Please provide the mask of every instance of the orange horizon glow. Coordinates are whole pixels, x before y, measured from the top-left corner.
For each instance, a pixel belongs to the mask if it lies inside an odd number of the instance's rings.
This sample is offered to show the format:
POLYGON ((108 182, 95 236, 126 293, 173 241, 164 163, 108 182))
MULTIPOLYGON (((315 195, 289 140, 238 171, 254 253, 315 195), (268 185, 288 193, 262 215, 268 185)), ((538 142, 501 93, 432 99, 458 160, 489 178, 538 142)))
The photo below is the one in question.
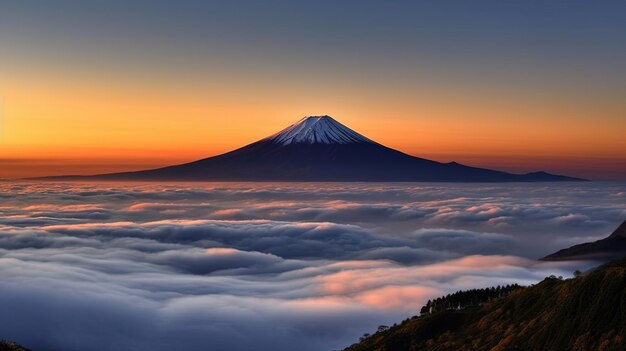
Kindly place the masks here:
POLYGON ((191 7, 178 4, 153 4, 150 8, 83 2, 53 9, 16 1, 1 8, 0 34, 0 178, 102 173, 147 169, 191 161, 227 152, 273 134, 307 115, 329 115, 350 128, 386 146, 420 157, 523 173, 541 170, 585 178, 626 180, 626 87, 623 19, 614 15, 624 12, 609 6, 540 6, 541 11, 522 3, 490 8, 407 2, 393 5, 379 2, 355 7, 331 2, 310 7, 296 2, 276 7, 252 3, 245 6, 196 2, 191 7))
POLYGON ((459 91, 435 87, 415 87, 402 93, 355 89, 340 97, 322 92, 314 85, 298 84, 292 89, 263 89, 255 83, 234 92, 207 86, 183 89, 178 86, 155 86, 139 81, 113 82, 103 80, 96 82, 52 74, 36 77, 23 73, 6 74, 2 82, 2 130, 0 134, 0 178, 17 178, 52 175, 91 174, 146 169, 187 162, 227 152, 273 134, 307 115, 329 114, 345 125, 380 143, 412 155, 444 162, 456 161, 461 163, 522 173, 541 170, 595 179, 626 179, 626 119, 622 118, 623 103, 615 99, 599 97, 575 100, 556 97, 546 99, 535 96, 495 93, 491 90, 459 91))

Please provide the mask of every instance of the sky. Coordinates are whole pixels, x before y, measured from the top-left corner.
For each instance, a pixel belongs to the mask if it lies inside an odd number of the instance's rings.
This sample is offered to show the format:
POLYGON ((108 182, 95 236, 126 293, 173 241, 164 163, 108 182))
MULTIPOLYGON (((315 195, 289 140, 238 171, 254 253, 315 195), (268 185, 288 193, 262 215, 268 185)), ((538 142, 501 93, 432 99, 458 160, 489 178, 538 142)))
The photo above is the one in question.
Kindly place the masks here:
POLYGON ((516 283, 524 285, 535 284, 550 275, 572 277, 575 270, 586 271, 598 262, 542 262, 535 260, 565 247, 606 237, 626 218, 626 193, 622 182, 586 182, 551 184, 417 184, 351 183, 347 184, 275 183, 80 183, 1 181, 0 186, 0 336, 35 350, 94 351, 229 350, 315 351, 343 349, 382 325, 392 325, 416 314, 428 300, 460 290, 516 283))
POLYGON ((371 139, 416 156, 520 172, 541 170, 593 179, 626 179, 626 4, 622 1, 369 1, 117 1, 0 1, 0 178, 63 174, 83 174, 140 169, 190 161, 225 152, 275 133, 304 116, 328 114, 371 139))

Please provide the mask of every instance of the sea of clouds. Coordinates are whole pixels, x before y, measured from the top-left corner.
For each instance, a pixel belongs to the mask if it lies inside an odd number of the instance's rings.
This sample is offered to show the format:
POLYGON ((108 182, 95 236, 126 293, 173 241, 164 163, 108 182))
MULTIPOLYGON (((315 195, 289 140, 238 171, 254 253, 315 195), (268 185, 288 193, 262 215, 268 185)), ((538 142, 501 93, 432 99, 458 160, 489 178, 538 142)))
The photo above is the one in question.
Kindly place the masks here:
POLYGON ((461 289, 512 283, 532 284, 551 274, 570 276, 574 270, 590 268, 593 262, 539 263, 536 259, 564 247, 607 236, 626 216, 626 183, 509 184, 416 184, 346 183, 312 184, 288 183, 200 183, 164 184, 0 182, 0 338, 14 340, 37 351, 158 350, 332 350, 345 347, 382 324, 392 324, 416 313, 428 299, 461 289))

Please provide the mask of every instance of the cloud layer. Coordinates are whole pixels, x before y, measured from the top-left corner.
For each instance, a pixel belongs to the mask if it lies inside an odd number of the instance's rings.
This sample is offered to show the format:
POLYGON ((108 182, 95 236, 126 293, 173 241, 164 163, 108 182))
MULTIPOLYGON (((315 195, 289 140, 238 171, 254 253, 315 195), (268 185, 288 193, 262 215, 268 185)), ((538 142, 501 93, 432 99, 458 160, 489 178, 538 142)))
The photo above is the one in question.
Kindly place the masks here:
POLYGON ((540 264, 533 259, 570 244, 606 236, 626 215, 626 189, 622 183, 491 185, 359 184, 83 184, 8 182, 0 184, 0 306, 0 337, 12 339, 38 350, 248 350, 252 349, 285 350, 333 350, 349 344, 365 332, 410 316, 429 298, 460 289, 510 283, 531 284, 550 274, 567 275, 592 263, 540 264))

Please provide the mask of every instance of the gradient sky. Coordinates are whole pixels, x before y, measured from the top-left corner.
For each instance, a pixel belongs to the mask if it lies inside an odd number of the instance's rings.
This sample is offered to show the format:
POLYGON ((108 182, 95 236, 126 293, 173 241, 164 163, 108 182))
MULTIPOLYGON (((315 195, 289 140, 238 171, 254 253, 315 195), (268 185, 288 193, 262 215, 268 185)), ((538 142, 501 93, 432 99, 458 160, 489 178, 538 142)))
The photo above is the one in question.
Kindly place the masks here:
POLYGON ((626 2, 616 1, 290 1, 0 1, 0 129, 0 178, 128 170, 183 162, 224 152, 272 134, 306 115, 327 114, 378 142, 422 157, 521 172, 544 170, 595 179, 626 179, 626 2))

